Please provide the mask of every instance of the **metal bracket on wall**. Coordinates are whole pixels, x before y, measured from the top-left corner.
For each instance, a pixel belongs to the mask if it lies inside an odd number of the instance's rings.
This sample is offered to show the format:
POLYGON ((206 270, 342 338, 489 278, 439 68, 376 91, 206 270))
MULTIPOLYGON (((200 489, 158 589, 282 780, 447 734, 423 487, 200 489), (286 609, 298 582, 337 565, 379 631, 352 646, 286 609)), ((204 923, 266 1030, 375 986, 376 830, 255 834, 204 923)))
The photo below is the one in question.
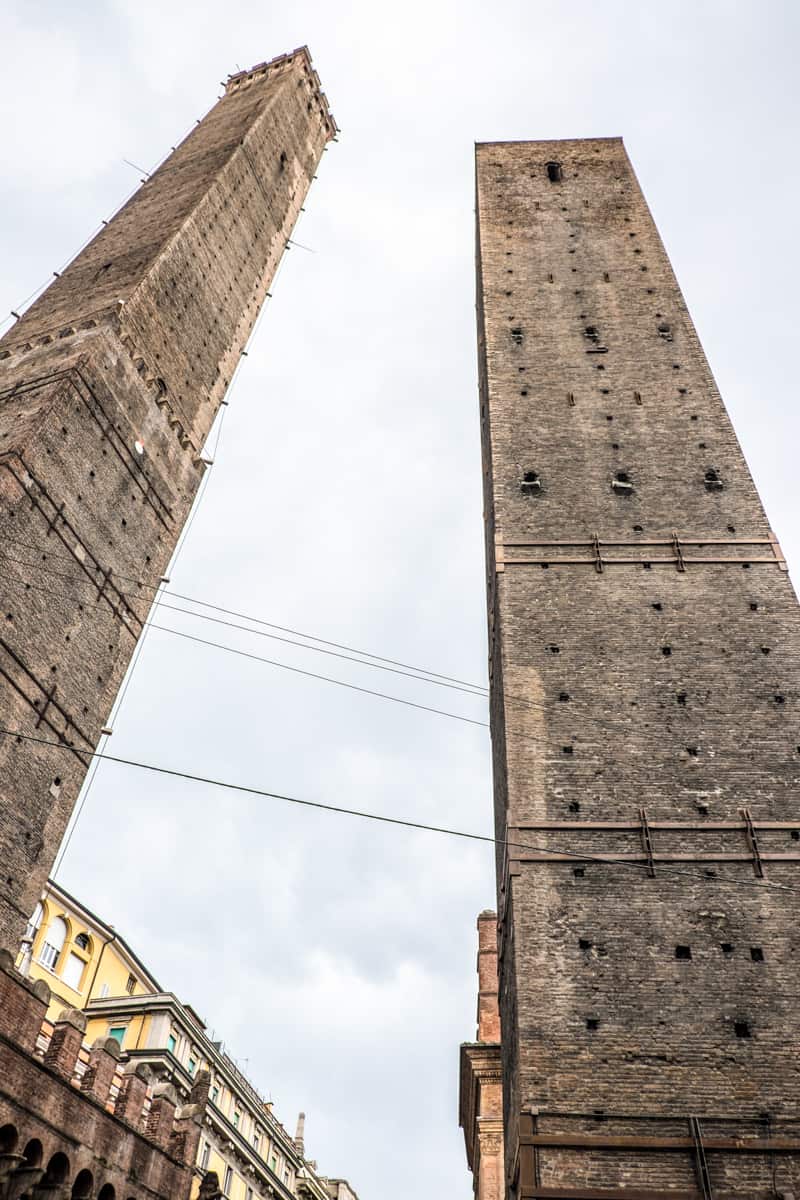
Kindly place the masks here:
POLYGON ((51 686, 49 691, 28 667, 20 656, 4 639, 0 637, 0 648, 10 662, 7 667, 0 660, 0 674, 14 690, 36 713, 35 727, 46 726, 58 739, 61 744, 68 746, 83 765, 88 767, 93 746, 91 740, 80 728, 75 720, 56 699, 56 686, 51 686), (69 735, 73 733, 85 743, 87 750, 75 748, 74 739, 69 735), (61 725, 57 724, 50 710, 61 718, 61 725), (32 685, 34 695, 29 694, 32 685))
POLYGON ((546 821, 507 827, 509 843, 521 843, 509 856, 506 870, 509 876, 518 875, 522 863, 546 863, 591 861, 608 862, 620 861, 646 864, 649 876, 655 876, 657 863, 685 863, 739 862, 751 864, 757 878, 766 878, 765 864, 769 862, 800 862, 800 853, 778 851, 762 852, 757 831, 794 832, 800 829, 800 818, 795 821, 754 820, 748 808, 740 808, 741 820, 711 821, 651 821, 643 808, 639 808, 637 821, 546 821), (559 846, 535 851, 524 851, 525 836, 547 832, 569 834, 599 832, 639 834, 642 846, 641 852, 586 848, 584 859, 572 840, 570 853, 563 852, 559 846), (702 833, 721 832, 744 833, 747 843, 747 851, 720 851, 716 849, 698 853, 655 851, 653 831, 702 833))
POLYGON ((689 1116, 689 1124, 694 1146, 695 1165, 699 1182, 702 1190, 703 1200, 713 1200, 713 1194, 703 1140, 701 1127, 699 1119, 694 1116, 689 1116))
MULTIPOLYGON (((0 460, 0 465, 6 468, 20 489, 43 518, 47 526, 47 537, 54 533, 70 554, 93 587, 97 589, 97 600, 105 599, 114 615, 135 639, 144 626, 123 593, 111 582, 112 569, 103 567, 83 542, 69 520, 64 514, 64 504, 57 505, 43 484, 33 475, 31 470, 19 455, 10 455, 0 460)), ((76 595, 76 599, 79 603, 82 598, 76 595)))
POLYGON ((636 541, 619 538, 602 539, 595 533, 590 540, 574 539, 505 541, 499 533, 495 540, 495 569, 498 574, 515 565, 551 566, 592 565, 599 575, 607 566, 626 565, 652 566, 671 565, 681 572, 694 565, 734 565, 769 564, 776 565, 783 571, 787 571, 786 561, 775 534, 771 533, 766 537, 685 537, 673 531, 670 536, 636 541), (692 548, 706 548, 710 553, 687 556, 685 549, 692 548), (769 554, 761 552, 760 547, 769 547, 769 554), (669 549, 671 553, 664 556, 663 549, 669 549), (604 547, 611 553, 603 553, 604 547))
POLYGON ((654 860, 653 843, 649 824, 645 808, 641 807, 639 811, 641 823, 641 836, 643 848, 647 857, 648 867, 648 872, 651 877, 656 875, 654 860))
POLYGON ((749 808, 742 808, 740 811, 744 821, 747 840, 752 854, 754 869, 756 876, 763 878, 765 874, 756 831, 756 828, 751 816, 749 808))

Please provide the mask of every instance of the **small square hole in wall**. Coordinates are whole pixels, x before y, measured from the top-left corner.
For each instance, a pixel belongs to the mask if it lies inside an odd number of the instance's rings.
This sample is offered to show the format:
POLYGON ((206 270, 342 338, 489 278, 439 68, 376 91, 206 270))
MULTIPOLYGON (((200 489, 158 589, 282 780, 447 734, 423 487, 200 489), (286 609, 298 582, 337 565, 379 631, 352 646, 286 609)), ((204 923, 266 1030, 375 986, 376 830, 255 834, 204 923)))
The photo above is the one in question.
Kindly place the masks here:
POLYGON ((733 945, 729 943, 722 943, 720 947, 722 952, 724 956, 729 957, 733 955, 734 949, 733 945))
POLYGON ((764 955, 762 947, 751 947, 750 952, 751 960, 754 962, 764 962, 764 955))
POLYGON ((580 803, 576 800, 574 800, 569 803, 568 808, 571 813, 576 813, 580 812, 580 803))
POLYGON ((594 1017, 590 1017, 586 1019, 586 1026, 587 1030, 592 1031, 596 1031, 599 1026, 599 1019, 594 1017))
POLYGON ((573 870, 573 876, 576 878, 583 878, 585 875, 585 868, 581 867, 574 867, 573 870))
POLYGON ((584 938, 579 938, 579 946, 580 950, 585 951, 590 950, 592 946, 592 942, 588 939, 584 938))
POLYGON ((736 1020, 734 1023, 734 1029, 735 1035, 739 1038, 751 1038, 751 1027, 749 1022, 745 1020, 736 1020))
POLYGON ((675 945, 675 958, 679 960, 691 960, 692 956, 690 945, 675 945))

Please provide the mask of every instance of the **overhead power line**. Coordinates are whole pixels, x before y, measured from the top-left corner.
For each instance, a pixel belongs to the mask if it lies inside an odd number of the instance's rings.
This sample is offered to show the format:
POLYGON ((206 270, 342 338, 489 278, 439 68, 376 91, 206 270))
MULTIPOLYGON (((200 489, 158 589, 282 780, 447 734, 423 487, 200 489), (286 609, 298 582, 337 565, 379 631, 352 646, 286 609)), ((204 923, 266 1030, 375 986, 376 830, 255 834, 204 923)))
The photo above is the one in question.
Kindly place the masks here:
MULTIPOLYGON (((146 628, 154 627, 166 633, 202 644, 242 657, 246 657, 278 668, 388 700, 427 711, 458 721, 490 727, 488 722, 476 721, 463 715, 425 705, 400 697, 363 687, 241 650, 227 644, 200 638, 180 630, 158 625, 152 627, 152 618, 155 614, 155 608, 164 608, 200 619, 232 627, 259 636, 265 636, 301 649, 327 653, 318 647, 249 628, 176 606, 167 604, 159 598, 164 595, 177 595, 163 590, 148 618, 146 628)), ((595 717, 576 708, 568 710, 578 724, 583 725, 587 724, 597 728, 607 735, 618 733, 629 736, 646 731, 646 726, 641 730, 603 718, 595 717)), ((541 712, 551 717, 555 711, 555 704, 535 700, 504 691, 504 702, 508 709, 521 708, 541 712)), ((63 599, 74 600, 84 606, 99 607, 103 601, 83 599, 27 581, 8 578, 4 581, 12 586, 31 588, 63 599)), ((563 745, 568 736, 555 737, 544 734, 535 734, 509 726, 508 732, 513 735, 538 744, 563 745)), ((418 674, 408 672, 408 677, 418 682, 449 686, 454 690, 485 701, 489 696, 467 686, 438 684, 436 680, 418 674)), ((730 722, 703 714, 702 726, 704 730, 722 729, 725 733, 730 731, 730 722)), ((357 664, 387 670, 391 669, 378 663, 344 655, 336 655, 357 664)), ((747 754, 758 744, 753 742, 742 742, 729 751, 747 754)), ((0 559, 39 569, 37 564, 10 558, 0 551, 0 559)), ((90 581, 69 575, 72 581, 92 587, 90 581)), ((136 654, 137 660, 142 642, 140 637, 136 654)), ((687 737, 694 729, 693 725, 691 730, 685 731, 687 737)), ((392 673, 407 674, 402 671, 392 671, 392 673)), ((126 679, 125 691, 130 677, 126 679)))
MULTIPOLYGON (((488 688, 482 684, 477 684, 401 661, 314 635, 188 595, 163 588, 160 594, 189 603, 266 628, 314 642, 320 646, 348 652, 375 663, 404 669, 420 677, 424 676, 456 685, 466 691, 488 694, 488 688)), ((90 589, 95 590, 94 584, 84 576, 78 576, 55 571, 38 560, 34 562, 14 558, 3 552, 7 561, 32 568, 90 589)), ((135 577, 115 571, 114 578, 132 582, 155 593, 159 588, 159 584, 149 584, 135 577)), ((9 537, 4 539, 39 554, 43 548, 22 540, 9 537)), ((128 590, 119 593, 129 600, 150 600, 137 592, 128 590)), ((48 557, 72 564, 71 556, 51 552, 48 547, 48 557)), ((201 619, 213 620, 201 613, 191 613, 201 619)), ((318 647, 297 643, 304 648, 314 650, 318 647)), ((265 634, 262 636, 274 636, 276 640, 284 640, 273 635, 265 634)), ((364 665, 374 665, 365 661, 364 665)), ((258 630, 247 630, 254 633, 258 630)))
MULTIPOLYGON (((426 823, 305 799, 252 786, 232 782, 109 754, 93 751, 92 757, 157 774, 249 795, 282 801, 300 806, 361 819, 510 848, 546 854, 563 855, 581 862, 589 862, 647 873, 649 878, 650 865, 560 847, 556 848, 514 841, 426 823)), ((659 866, 659 876, 678 876, 702 880, 706 883, 748 887, 763 890, 777 890, 796 893, 799 889, 769 880, 744 880, 716 876, 712 879, 704 874, 659 866)), ((72 754, 72 747, 60 742, 55 742, 19 731, 0 727, 0 734, 72 754)))
POLYGON ((489 727, 488 722, 479 720, 444 710, 333 678, 261 656, 239 649, 198 637, 192 634, 151 623, 151 627, 198 644, 222 650, 241 657, 273 666, 320 681, 337 685, 344 688, 425 711, 431 713, 485 728, 489 727))

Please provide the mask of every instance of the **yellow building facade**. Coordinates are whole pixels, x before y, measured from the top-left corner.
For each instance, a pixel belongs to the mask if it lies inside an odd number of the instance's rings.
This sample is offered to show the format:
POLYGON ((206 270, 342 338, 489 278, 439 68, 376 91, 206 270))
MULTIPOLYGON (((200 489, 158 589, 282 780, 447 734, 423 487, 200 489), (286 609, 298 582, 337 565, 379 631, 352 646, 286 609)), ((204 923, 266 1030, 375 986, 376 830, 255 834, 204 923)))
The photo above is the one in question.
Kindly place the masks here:
POLYGON ((123 1059, 148 1068, 155 1081, 171 1083, 179 1103, 188 1103, 190 1093, 204 1097, 204 1117, 192 1194, 195 1198, 203 1175, 213 1171, 227 1200, 330 1200, 341 1181, 322 1178, 304 1156, 302 1129, 293 1138, 272 1112, 272 1103, 266 1102, 226 1052, 221 1042, 209 1038, 204 1022, 192 1007, 180 1002, 174 994, 165 991, 118 932, 51 880, 26 928, 17 967, 28 977, 45 979, 53 994, 47 1020, 53 1020, 63 1008, 81 1009, 87 1019, 86 1044, 111 1037, 119 1043, 123 1059))

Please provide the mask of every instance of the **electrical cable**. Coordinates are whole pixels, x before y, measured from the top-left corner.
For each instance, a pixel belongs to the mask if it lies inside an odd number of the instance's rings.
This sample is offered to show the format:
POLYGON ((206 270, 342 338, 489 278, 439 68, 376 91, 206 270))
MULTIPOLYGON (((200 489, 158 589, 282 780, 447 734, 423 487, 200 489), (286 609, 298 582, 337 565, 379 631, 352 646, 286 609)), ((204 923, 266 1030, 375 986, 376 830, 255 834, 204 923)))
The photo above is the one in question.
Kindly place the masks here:
MULTIPOLYGON (((562 848, 556 848, 520 842, 444 827, 296 797, 263 789, 95 751, 87 752, 103 760, 158 774, 250 795, 277 800, 333 813, 480 842, 545 854, 562 855, 583 862, 593 862, 639 871, 650 871, 649 863, 641 863, 562 848)), ((659 876, 679 876, 727 885, 751 887, 760 890, 777 890, 796 893, 799 889, 770 880, 744 880, 715 876, 712 880, 706 874, 659 866, 659 876)), ((73 753, 72 748, 63 743, 0 727, 0 734, 66 752, 73 753)))
POLYGON ((288 671, 321 681, 338 685, 347 689, 387 700, 431 713, 485 728, 489 728, 488 722, 478 720, 377 691, 273 660, 187 633, 158 625, 153 623, 151 627, 202 645, 222 650, 251 660, 278 667, 288 671))
MULTIPOLYGON (((285 663, 256 655, 226 644, 204 639, 170 627, 155 625, 160 631, 200 643, 232 654, 251 658, 266 664, 355 690, 403 704, 424 709, 428 707, 406 699, 350 684, 344 681, 301 669, 285 663)), ((627 736, 636 731, 627 726, 583 713, 580 717, 580 723, 588 723, 598 728, 605 734, 621 733, 627 736)), ((509 709, 517 706, 551 715, 554 706, 510 693, 504 693, 504 702, 509 709)), ((13 586, 22 586, 64 599, 99 607, 102 602, 83 600, 63 592, 45 588, 39 585, 17 580, 5 580, 13 586)), ((565 739, 549 738, 542 735, 536 736, 523 731, 510 728, 509 733, 534 742, 544 744, 563 745, 565 739)), ((721 729, 730 732, 730 722, 705 716, 703 720, 703 728, 707 730, 721 729)), ((203 619, 217 622, 216 618, 167 604, 159 600, 160 607, 203 619)), ((453 719, 490 727, 486 722, 478 722, 449 711, 432 708, 428 711, 453 719)), ((319 647, 291 641, 274 635, 263 634, 276 640, 294 645, 302 649, 318 651, 319 647)), ((485 701, 487 696, 462 686, 453 684, 452 689, 485 701)), ((409 678, 424 683, 434 683, 440 686, 449 686, 421 675, 409 674, 409 678)), ((756 744, 751 742, 738 744, 734 749, 739 753, 750 753, 756 744)), ((0 552, 0 558, 34 567, 39 565, 9 558, 0 552)), ((232 625, 242 631, 262 636, 261 630, 250 630, 243 626, 232 625)), ((90 581, 70 576, 73 581, 94 588, 90 581)), ((379 664, 353 658, 357 664, 371 667, 379 664)), ((162 595, 173 594, 163 590, 162 595)), ((234 623, 218 621, 225 625, 234 623)), ((131 593, 120 593, 129 597, 131 593)))
MULTIPOLYGON (((117 718, 124 702, 134 672, 140 658, 149 629, 154 627, 153 620, 159 606, 160 592, 156 591, 154 601, 146 619, 124 678, 122 688, 113 705, 109 718, 110 725, 117 718)), ((92 788, 103 757, 102 753, 93 755, 91 771, 85 781, 79 803, 71 818, 52 871, 54 880, 66 854, 92 788)), ((229 404, 229 398, 233 392, 248 347, 252 344, 267 307, 263 303, 236 366, 226 392, 226 399, 221 405, 212 455, 212 463, 216 458, 219 450, 223 427, 229 404)), ((211 475, 210 470, 205 472, 187 520, 182 529, 167 569, 175 569, 208 486, 211 475)), ((275 283, 283 262, 282 258, 277 266, 271 282, 275 283)), ((101 735, 100 744, 106 746, 108 735, 101 735)), ((162 576, 159 585, 165 582, 162 576)))
MULTIPOLYGON (((124 678, 121 689, 113 705, 108 718, 108 726, 112 727, 119 714, 126 697, 131 680, 143 650, 147 634, 153 626, 153 619, 159 606, 159 595, 157 591, 151 610, 146 619, 124 678)), ((55 880, 69 847, 95 780, 102 759, 102 755, 93 758, 91 771, 85 782, 80 801, 70 819, 69 828, 66 832, 50 876, 55 880)), ((182 530, 171 559, 170 567, 174 570, 207 487, 211 474, 210 470, 205 472, 187 520, 182 530)), ((215 458, 218 450, 224 421, 227 410, 227 405, 220 415, 213 454, 215 458)), ((101 735, 100 745, 107 745, 108 735, 101 735)), ((228 391, 232 389, 236 376, 235 372, 228 391)))
MULTIPOLYGON (((401 668, 391 673, 408 673, 424 682, 434 683, 441 680, 444 684, 469 693, 488 696, 488 687, 376 654, 280 625, 203 600, 164 588, 161 594, 178 599, 266 627, 316 642, 325 647, 331 647, 364 657, 350 659, 364 665, 377 667, 386 663, 385 669, 401 668)), ((15 558, 0 550, 0 556, 9 562, 28 567, 95 590, 96 586, 90 579, 52 570, 41 563, 15 558)), ((275 640, 285 642, 289 639, 224 621, 188 610, 166 604, 162 600, 162 607, 235 628, 261 636, 271 637, 275 640)), ((38 553, 41 548, 12 537, 5 539, 38 553)), ((298 642, 288 642, 304 649, 315 650, 321 653, 333 653, 320 647, 298 642)), ((120 591, 119 594, 129 600, 148 599, 132 591, 120 591)), ((66 562, 72 562, 71 556, 49 553, 49 557, 62 559, 66 562)), ((114 572, 114 579, 134 579, 119 572, 114 572)), ((157 590, 159 585, 147 584, 137 580, 140 586, 157 590)), ((51 594, 69 598, 65 594, 55 592, 51 594)), ((334 653, 335 658, 348 656, 334 653)), ((96 607, 99 602, 92 602, 96 607)))

